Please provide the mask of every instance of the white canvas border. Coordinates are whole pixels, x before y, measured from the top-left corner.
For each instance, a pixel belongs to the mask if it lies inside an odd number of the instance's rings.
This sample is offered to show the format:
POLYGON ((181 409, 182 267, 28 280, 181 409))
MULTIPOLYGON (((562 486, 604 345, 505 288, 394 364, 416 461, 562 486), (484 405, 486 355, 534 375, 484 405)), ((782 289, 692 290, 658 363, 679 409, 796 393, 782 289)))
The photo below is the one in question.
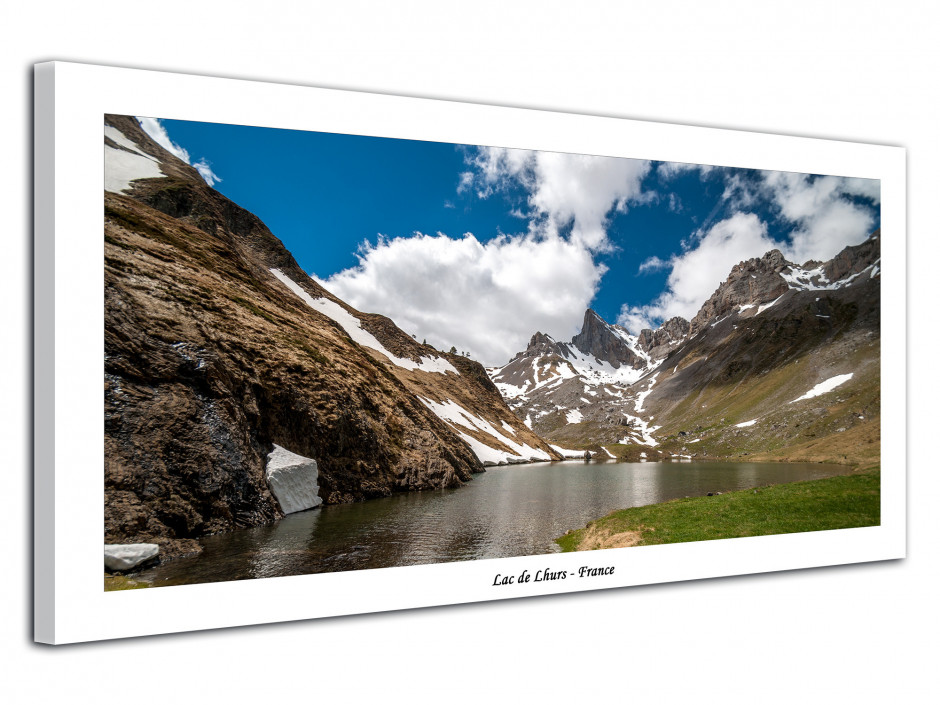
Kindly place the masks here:
POLYGON ((36 326, 35 637, 38 642, 65 643, 573 591, 569 581, 493 587, 493 576, 550 569, 571 571, 582 565, 614 565, 615 575, 575 582, 575 589, 595 589, 898 558, 906 552, 906 300, 905 151, 901 148, 421 99, 56 62, 36 67, 36 326), (879 527, 613 550, 584 554, 549 555, 106 593, 102 590, 103 481, 103 360, 102 115, 123 114, 475 144, 875 178, 882 186, 882 312, 882 365, 882 523, 879 527))

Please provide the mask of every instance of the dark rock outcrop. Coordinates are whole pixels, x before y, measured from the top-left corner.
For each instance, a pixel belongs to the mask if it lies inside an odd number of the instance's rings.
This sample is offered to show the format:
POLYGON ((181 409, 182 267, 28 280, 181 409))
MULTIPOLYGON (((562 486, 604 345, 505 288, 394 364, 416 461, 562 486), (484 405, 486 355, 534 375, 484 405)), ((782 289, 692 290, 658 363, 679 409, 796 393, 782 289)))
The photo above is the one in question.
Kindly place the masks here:
POLYGON ((832 259, 823 265, 823 273, 831 283, 859 273, 877 262, 880 258, 880 229, 868 239, 859 245, 846 247, 832 259))
POLYGON ((567 345, 559 343, 550 336, 537 331, 530 340, 525 351, 518 353, 515 357, 543 355, 558 355, 562 357, 567 357, 569 353, 567 345))
POLYGON ((640 348, 654 359, 663 358, 679 346, 686 339, 690 332, 690 322, 681 317, 676 316, 668 320, 655 330, 645 329, 641 331, 638 337, 638 344, 640 348))
POLYGON ((639 369, 645 365, 645 361, 633 351, 621 337, 593 309, 587 309, 585 313, 581 331, 573 337, 571 343, 583 353, 594 357, 601 361, 610 363, 615 369, 623 365, 639 369))

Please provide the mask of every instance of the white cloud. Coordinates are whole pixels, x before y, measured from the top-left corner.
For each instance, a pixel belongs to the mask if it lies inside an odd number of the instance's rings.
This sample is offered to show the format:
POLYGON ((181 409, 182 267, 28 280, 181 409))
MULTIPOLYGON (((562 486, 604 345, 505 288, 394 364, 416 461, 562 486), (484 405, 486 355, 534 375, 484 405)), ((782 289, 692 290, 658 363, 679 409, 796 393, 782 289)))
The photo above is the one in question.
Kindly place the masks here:
POLYGON ((867 198, 875 204, 880 204, 880 196, 881 192, 880 185, 880 180, 874 179, 852 178, 843 178, 842 192, 852 195, 867 198))
POLYGON ((634 334, 643 328, 655 328, 659 322, 677 316, 692 319, 703 304, 726 278, 734 265, 749 258, 760 257, 768 251, 780 247, 768 235, 766 225, 753 213, 737 213, 717 223, 701 237, 696 247, 680 255, 674 255, 667 264, 671 267, 666 290, 650 304, 642 306, 623 306, 617 321, 634 334))
POLYGON ((710 165, 678 162, 663 162, 658 165, 657 172, 661 179, 665 180, 669 180, 682 174, 697 170, 701 178, 707 176, 714 167, 710 165))
POLYGON ((735 211, 748 209, 753 207, 758 202, 758 194, 755 185, 743 177, 738 173, 733 173, 725 177, 725 188, 721 198, 722 202, 735 211))
POLYGON ((880 182, 876 180, 827 176, 812 178, 808 175, 789 172, 764 172, 762 187, 767 196, 777 205, 783 218, 795 225, 785 254, 798 264, 810 259, 827 260, 834 256, 846 246, 861 243, 871 234, 875 221, 873 208, 846 197, 855 196, 867 199, 876 204, 880 203, 880 182))
POLYGON ((638 274, 645 274, 643 273, 658 271, 666 268, 670 266, 670 262, 662 259, 657 256, 653 256, 642 262, 638 269, 638 274))
POLYGON ((361 248, 359 265, 320 281, 327 289, 359 310, 389 315, 399 327, 441 349, 469 350, 473 357, 487 365, 502 365, 525 346, 537 329, 564 340, 576 333, 586 308, 590 305, 605 267, 594 262, 590 252, 579 243, 555 236, 503 235, 482 243, 470 233, 459 239, 417 233, 412 237, 384 239, 361 248))
POLYGON ((206 159, 202 157, 197 163, 192 163, 190 155, 186 149, 172 141, 159 118, 136 117, 142 129, 159 145, 184 162, 193 166, 208 185, 213 186, 217 183, 223 181, 212 170, 206 159))
POLYGON ((136 118, 144 131, 159 145, 186 163, 190 165, 190 156, 186 150, 171 140, 160 119, 156 118, 142 117, 136 118))
POLYGON ((642 160, 486 147, 475 149, 467 156, 471 170, 461 174, 458 193, 474 189, 479 198, 487 198, 514 185, 519 185, 527 190, 532 232, 550 236, 558 235, 570 226, 570 239, 595 253, 611 249, 606 232, 608 216, 612 211, 625 212, 630 204, 646 202, 652 196, 642 192, 641 183, 650 170, 650 162, 642 160))
POLYGON ((213 186, 217 183, 223 180, 212 171, 211 167, 204 157, 197 162, 192 165, 199 173, 203 179, 209 186, 213 186))
POLYGON ((360 249, 358 266, 333 275, 320 283, 359 310, 384 313, 409 333, 447 350, 453 345, 489 365, 505 364, 538 330, 564 340, 575 334, 607 268, 594 261, 594 254, 612 249, 607 236, 608 215, 656 197, 642 191, 641 182, 651 169, 649 161, 484 147, 467 151, 468 170, 460 175, 457 191, 485 198, 520 187, 526 194, 524 208, 515 207, 509 214, 529 221, 528 233, 510 236, 502 234, 483 243, 470 233, 459 239, 417 233, 413 237, 384 239, 360 249))

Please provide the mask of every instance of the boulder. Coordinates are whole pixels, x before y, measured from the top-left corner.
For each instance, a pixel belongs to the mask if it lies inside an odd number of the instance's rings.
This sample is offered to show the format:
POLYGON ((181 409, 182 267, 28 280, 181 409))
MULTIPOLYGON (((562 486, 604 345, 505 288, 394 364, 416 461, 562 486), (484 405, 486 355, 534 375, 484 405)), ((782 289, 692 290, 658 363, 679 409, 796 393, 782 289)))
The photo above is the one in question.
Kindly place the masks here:
POLYGON ((139 543, 135 544, 104 544, 104 558, 105 568, 110 571, 126 571, 155 559, 159 554, 159 545, 150 543, 139 543))

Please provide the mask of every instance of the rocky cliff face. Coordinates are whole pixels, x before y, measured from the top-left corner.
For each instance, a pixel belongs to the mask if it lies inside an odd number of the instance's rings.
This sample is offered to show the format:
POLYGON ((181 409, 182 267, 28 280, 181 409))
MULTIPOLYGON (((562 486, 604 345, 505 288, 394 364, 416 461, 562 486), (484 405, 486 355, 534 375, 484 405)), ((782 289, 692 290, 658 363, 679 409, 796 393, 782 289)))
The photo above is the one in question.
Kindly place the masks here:
POLYGON ((581 330, 571 341, 572 345, 585 354, 607 362, 616 369, 623 365, 638 369, 646 366, 646 360, 635 352, 625 341, 626 332, 607 323, 593 309, 588 309, 585 314, 581 330))
POLYGON ((779 274, 790 265, 779 250, 772 250, 760 258, 754 258, 734 266, 726 280, 705 303, 691 322, 691 330, 696 333, 705 325, 741 306, 760 304, 772 301, 785 292, 788 287, 786 282, 779 274))
POLYGON ((642 330, 638 337, 638 345, 652 359, 662 359, 676 348, 690 335, 691 325, 689 321, 677 316, 665 322, 656 330, 646 329, 642 330))
POLYGON ((106 542, 153 541, 162 544, 165 557, 193 549, 196 536, 273 521, 283 514, 265 481, 266 458, 276 446, 317 462, 320 497, 327 503, 347 502, 404 491, 449 487, 465 482, 483 469, 483 461, 560 457, 508 410, 480 364, 418 344, 386 318, 355 311, 311 280, 261 221, 205 184, 196 171, 152 142, 132 117, 105 117, 106 184, 105 205, 105 533, 106 542))

